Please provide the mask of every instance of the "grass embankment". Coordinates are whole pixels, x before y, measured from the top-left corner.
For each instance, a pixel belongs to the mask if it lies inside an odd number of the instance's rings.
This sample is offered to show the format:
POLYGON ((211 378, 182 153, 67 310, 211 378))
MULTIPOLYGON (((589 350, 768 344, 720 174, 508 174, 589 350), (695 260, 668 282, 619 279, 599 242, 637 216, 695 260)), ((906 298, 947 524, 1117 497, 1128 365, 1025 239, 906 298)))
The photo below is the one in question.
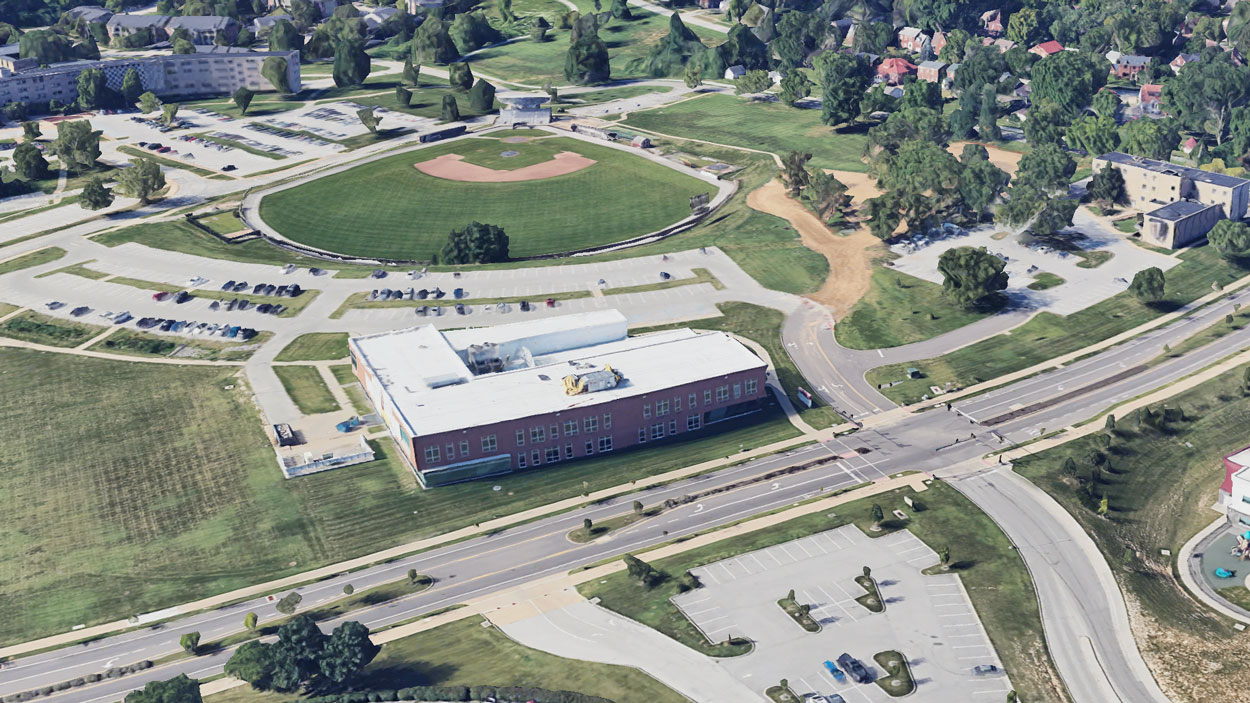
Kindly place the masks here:
POLYGON ((28 253, 0 263, 0 275, 49 263, 58 260, 67 254, 66 250, 59 247, 50 247, 28 253))
POLYGON ((631 113, 623 124, 677 137, 706 140, 717 143, 771 152, 780 155, 793 151, 812 153, 812 167, 862 172, 868 169, 861 159, 866 142, 866 130, 859 129, 840 132, 822 123, 820 110, 787 107, 780 103, 751 102, 735 96, 719 94, 708 94, 661 108, 631 113))
POLYGON ((1228 672, 1250 670, 1249 635, 1232 630, 1230 621, 1215 616, 1190 597, 1175 576, 1175 558, 1184 543, 1218 516, 1212 509, 1223 472, 1221 457, 1246 445, 1250 416, 1250 398, 1240 391, 1245 367, 1229 372, 1171 398, 1165 406, 1183 411, 1184 418, 1165 423, 1162 430, 1143 426, 1133 417, 1120 417, 1109 450, 1101 435, 1080 439, 1016 460, 1014 469, 1050 494, 1078 520, 1100 549, 1130 603, 1130 611, 1143 616, 1135 621, 1136 638, 1154 673, 1173 699, 1189 703, 1238 697, 1236 686, 1228 672), (1092 484, 1092 457, 1096 451, 1104 454, 1109 462, 1092 484), (1105 517, 1097 515, 1098 496, 1107 496, 1109 510, 1105 517), (1064 474, 1063 465, 1069 457, 1076 464, 1076 476, 1064 474), (1082 495, 1080 483, 1087 485, 1089 497, 1082 495), (1195 669, 1195 661, 1206 663, 1195 669))
POLYGON ((690 215, 689 196, 710 191, 710 186, 684 174, 620 150, 567 138, 554 138, 504 146, 493 140, 463 140, 395 155, 268 195, 260 202, 260 215, 278 231, 294 241, 338 253, 399 259, 428 260, 445 245, 448 231, 464 227, 471 219, 500 226, 508 233, 510 254, 517 257, 573 250, 624 240, 663 228, 690 215), (489 168, 511 169, 549 161, 557 152, 577 152, 596 162, 573 173, 535 180, 498 183, 475 183, 432 177, 414 168, 414 164, 456 153, 469 163, 489 168), (318 207, 320 202, 340 203, 333 211, 318 207), (500 157, 502 151, 518 151, 516 157, 500 157), (472 219, 465 212, 468 202, 473 204, 472 219))
POLYGON ((940 357, 883 366, 869 371, 866 377, 869 382, 879 384, 905 379, 907 368, 914 367, 920 370, 920 378, 905 380, 881 391, 890 399, 902 403, 915 403, 933 386, 958 388, 989 380, 1080 349, 1134 328, 1211 292, 1213 283, 1226 285, 1248 274, 1250 270, 1220 256, 1208 246, 1181 253, 1182 262, 1165 273, 1165 304, 1145 305, 1125 291, 1069 316, 1041 313, 1013 330, 962 348, 940 357))
POLYGON ((91 346, 88 350, 142 357, 169 357, 177 352, 177 357, 219 361, 246 361, 272 336, 271 332, 263 331, 247 342, 239 342, 179 336, 167 336, 127 329, 119 329, 91 346))
POLYGON ((230 235, 249 229, 232 209, 210 215, 198 218, 198 223, 208 228, 218 235, 230 235))
POLYGON ((310 333, 299 336, 281 350, 274 360, 278 361, 325 361, 342 359, 348 357, 348 350, 347 345, 348 333, 310 333))
POLYGON ((775 368, 778 380, 803 419, 816 428, 830 427, 843 419, 831 408, 821 402, 817 396, 813 395, 814 406, 807 409, 799 399, 797 388, 801 386, 810 391, 812 385, 806 381, 786 351, 781 338, 781 330, 785 316, 777 310, 742 302, 727 302, 717 304, 723 315, 717 318, 710 318, 661 326, 641 328, 630 331, 636 334, 686 327, 709 330, 721 330, 753 340, 766 350, 775 368))
MULTIPOLYGON (((835 513, 824 512, 795 518, 766 528, 651 562, 651 566, 669 576, 650 591, 622 572, 578 588, 585 597, 600 597, 601 605, 654 628, 684 644, 713 655, 741 654, 747 647, 714 648, 670 600, 682 588, 682 575, 692 568, 849 524, 855 524, 870 537, 885 536, 905 527, 932 548, 950 544, 960 545, 953 568, 960 575, 977 613, 1023 700, 1054 700, 1059 679, 1045 647, 1041 622, 1031 578, 1017 552, 992 520, 958 492, 937 481, 921 497, 926 510, 910 512, 910 521, 886 520, 880 532, 870 532, 872 503, 881 504, 887 511, 904 507, 903 496, 912 494, 908 488, 840 505, 835 513)), ((750 631, 732 634, 750 638, 750 631)), ((637 556, 647 560, 645 551, 637 556)))
POLYGON ((1237 311, 1226 316, 1224 320, 1208 327, 1187 338, 1151 362, 1160 363, 1168 359, 1178 357, 1241 329, 1250 321, 1250 308, 1243 307, 1237 311))
POLYGON ((292 574, 631 481, 798 436, 776 409, 633 450, 545 467, 541 470, 423 491, 389 442, 376 442, 377 461, 287 482, 275 466, 272 446, 237 368, 143 364, 0 348, 0 410, 13 426, 38 430, 7 433, 0 441, 0 454, 8 458, 0 482, 6 513, 0 524, 0 562, 10 616, 0 622, 0 646, 178 604, 292 574))
POLYGON ((287 393, 301 412, 308 415, 338 411, 341 409, 317 368, 312 366, 276 366, 272 368, 278 377, 287 393))
MULTIPOLYGON (((405 687, 431 685, 460 685, 531 686, 554 690, 569 690, 603 697, 618 703, 684 703, 683 697, 637 669, 563 658, 521 645, 492 627, 484 627, 482 618, 471 617, 387 643, 354 686, 363 690, 391 690, 405 687)), ((298 695, 255 692, 246 685, 207 697, 205 703, 275 703, 301 700, 298 695)))
POLYGON ((941 286, 900 272, 886 266, 874 266, 870 290, 835 327, 836 338, 841 345, 853 349, 873 349, 898 346, 925 340, 965 326, 994 313, 1001 305, 994 306, 990 309, 970 310, 951 302, 943 295, 941 286))
POLYGON ((5 320, 0 326, 0 336, 49 346, 73 348, 89 340, 107 330, 108 328, 46 315, 28 310, 5 320))

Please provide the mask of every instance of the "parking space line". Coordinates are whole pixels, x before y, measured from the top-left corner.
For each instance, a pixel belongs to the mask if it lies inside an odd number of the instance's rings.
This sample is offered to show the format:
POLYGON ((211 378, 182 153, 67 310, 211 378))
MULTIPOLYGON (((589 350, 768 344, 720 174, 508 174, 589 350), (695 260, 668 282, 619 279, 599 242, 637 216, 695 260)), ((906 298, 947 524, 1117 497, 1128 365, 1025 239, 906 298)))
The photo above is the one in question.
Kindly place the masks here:
POLYGON ((839 551, 843 549, 842 545, 839 544, 833 537, 834 531, 826 531, 819 534, 818 536, 822 536, 828 541, 835 551, 839 551))
POLYGON ((847 608, 843 606, 841 601, 832 597, 829 593, 825 591, 823 587, 816 587, 831 603, 839 608, 853 622, 858 622, 857 618, 853 615, 850 612, 847 608))
POLYGON ((819 549, 821 554, 824 555, 828 554, 828 551, 823 548, 820 544, 816 542, 814 538, 809 540, 809 542, 814 548, 819 549))
POLYGON ((716 563, 725 571, 728 576, 728 580, 731 581, 735 580, 735 578, 731 571, 728 568, 723 561, 716 563))
POLYGON ((785 553, 788 558, 792 561, 798 561, 798 559, 793 556, 786 548, 786 544, 778 545, 783 553, 785 553))
POLYGON ((754 552, 748 554, 756 563, 762 571, 767 569, 758 558, 754 552))
POLYGON ((971 614, 967 611, 955 614, 941 614, 936 617, 942 618, 959 617, 963 617, 971 614))
POLYGON ((712 581, 712 585, 719 585, 720 581, 713 576, 708 569, 702 569, 700 574, 696 574, 700 579, 705 577, 712 581))
POLYGON ((805 555, 809 558, 813 556, 803 545, 801 541, 794 541, 793 543, 798 549, 802 550, 805 555))

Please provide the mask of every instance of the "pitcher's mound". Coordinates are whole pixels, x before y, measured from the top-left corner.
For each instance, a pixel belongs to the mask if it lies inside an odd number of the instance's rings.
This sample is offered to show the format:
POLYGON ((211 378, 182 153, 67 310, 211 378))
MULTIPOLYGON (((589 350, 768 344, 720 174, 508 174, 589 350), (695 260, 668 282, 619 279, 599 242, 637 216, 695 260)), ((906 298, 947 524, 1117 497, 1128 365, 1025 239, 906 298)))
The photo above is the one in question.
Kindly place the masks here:
POLYGON ((574 173, 595 164, 596 161, 575 152, 561 152, 556 154, 548 161, 511 170, 498 170, 465 162, 460 154, 449 154, 414 164, 415 168, 428 175, 449 180, 467 182, 513 182, 537 180, 574 173))

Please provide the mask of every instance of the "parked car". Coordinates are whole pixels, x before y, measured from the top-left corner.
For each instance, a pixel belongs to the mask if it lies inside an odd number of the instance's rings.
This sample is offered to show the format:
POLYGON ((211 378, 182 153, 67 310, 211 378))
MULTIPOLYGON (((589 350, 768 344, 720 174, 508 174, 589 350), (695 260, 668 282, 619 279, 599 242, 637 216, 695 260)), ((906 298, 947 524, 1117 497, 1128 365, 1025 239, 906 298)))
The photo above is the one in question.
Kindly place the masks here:
POLYGON ((457 314, 463 315, 466 313, 466 309, 463 304, 457 303, 455 307, 457 314))
POLYGON ((453 298, 460 299, 464 297, 464 292, 463 288, 456 288, 453 292, 453 298))
POLYGON ((272 305, 266 303, 264 304, 260 304, 257 308, 257 312, 264 314, 268 313, 272 306, 272 305))
POLYGON ((46 303, 46 307, 52 310, 56 310, 61 308, 67 305, 63 302, 57 301, 51 301, 46 303))
POLYGON ((214 311, 219 310, 221 304, 220 301, 214 300, 209 306, 210 310, 214 311))
POLYGON ((252 294, 257 295, 262 294, 265 288, 265 283, 259 283, 254 285, 252 289, 252 294))
POLYGON ((831 661, 825 661, 823 664, 832 677, 839 683, 845 682, 845 674, 831 661))
POLYGON ((175 303, 180 304, 184 303, 190 300, 192 297, 187 291, 181 291, 175 295, 174 300, 175 303))
POLYGON ((228 292, 233 291, 236 282, 232 279, 221 286, 220 290, 224 292, 228 292))
POLYGON ((153 301, 162 302, 168 299, 171 295, 171 293, 164 291, 153 293, 152 297, 153 301))
POLYGON ((160 331, 167 332, 171 330, 175 322, 173 319, 168 319, 163 321, 159 327, 160 331))
POLYGON ((556 307, 556 302, 554 298, 547 298, 545 303, 548 308, 552 308, 556 307))
POLYGON ((235 284, 232 292, 241 292, 245 291, 248 287, 248 283, 246 281, 242 281, 235 284))
POLYGON ((385 278, 387 274, 385 270, 377 269, 372 272, 371 277, 377 279, 385 278))
POLYGON ((991 664, 985 664, 973 667, 972 673, 977 676, 983 676, 996 674, 1000 672, 999 668, 995 665, 991 664))
POLYGON ((426 316, 428 312, 428 306, 423 305, 416 308, 415 311, 416 315, 421 316, 426 316))
POLYGON ((274 315, 278 315, 282 313, 286 308, 286 307, 280 304, 273 304, 269 310, 269 314, 274 315))
POLYGON ((90 312, 92 310, 86 306, 79 306, 72 310, 70 314, 75 317, 80 317, 90 312))
POLYGON ((531 310, 531 304, 527 301, 520 301, 520 311, 527 312, 531 310))
POLYGON ((837 658, 838 665, 857 683, 865 684, 870 683, 874 680, 867 668, 858 660, 847 653, 844 653, 837 658))
POLYGON ((668 280, 672 278, 672 277, 669 273, 662 271, 659 273, 661 280, 668 280))
POLYGON ((236 166, 232 164, 228 164, 222 167, 222 172, 228 172, 236 170, 236 166))
POLYGON ((113 319, 114 324, 122 324, 134 318, 132 315, 126 311, 123 311, 116 314, 113 319))
POLYGON ((415 295, 417 299, 423 300, 428 299, 429 293, 426 289, 422 288, 417 291, 415 295))
POLYGON ((432 293, 433 297, 437 299, 442 299, 447 294, 440 288, 436 287, 432 293))

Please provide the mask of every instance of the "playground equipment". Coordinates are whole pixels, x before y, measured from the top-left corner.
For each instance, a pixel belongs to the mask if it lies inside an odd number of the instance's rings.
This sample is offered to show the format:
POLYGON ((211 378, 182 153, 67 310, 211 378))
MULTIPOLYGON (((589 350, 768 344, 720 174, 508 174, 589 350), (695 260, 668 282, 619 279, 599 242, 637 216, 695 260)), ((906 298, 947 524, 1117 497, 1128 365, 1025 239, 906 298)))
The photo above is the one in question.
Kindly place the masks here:
POLYGON ((1235 577, 1237 572, 1235 571, 1230 571, 1221 567, 1217 567, 1214 572, 1215 576, 1222 579, 1235 577))
POLYGON ((1250 530, 1236 536, 1237 542, 1230 551, 1231 555, 1237 557, 1242 560, 1250 560, 1250 530))

